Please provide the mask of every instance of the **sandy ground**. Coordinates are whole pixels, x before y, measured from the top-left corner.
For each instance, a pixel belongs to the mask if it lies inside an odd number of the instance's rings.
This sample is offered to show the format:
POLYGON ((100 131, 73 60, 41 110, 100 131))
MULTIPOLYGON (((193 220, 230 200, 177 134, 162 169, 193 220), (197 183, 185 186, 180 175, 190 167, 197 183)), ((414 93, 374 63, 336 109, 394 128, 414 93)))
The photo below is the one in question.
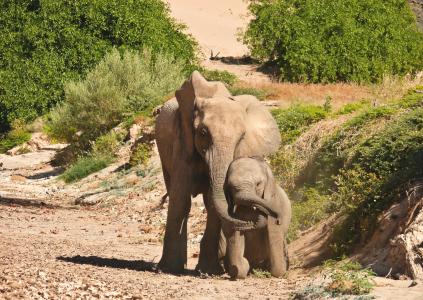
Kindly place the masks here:
MULTIPOLYGON (((307 233, 289 247, 292 269, 286 279, 262 279, 250 276, 244 280, 231 281, 228 276, 207 276, 195 274, 194 269, 198 259, 199 245, 204 229, 206 217, 201 197, 194 199, 188 223, 189 238, 188 245, 188 267, 185 274, 175 275, 154 272, 162 250, 163 225, 167 215, 167 203, 162 209, 155 209, 165 191, 158 158, 154 156, 150 163, 148 175, 141 179, 134 170, 122 170, 123 160, 75 184, 65 185, 56 179, 63 171, 48 164, 55 151, 45 150, 39 153, 8 157, 0 155, 0 193, 0 299, 288 299, 288 293, 317 282, 322 279, 308 276, 316 271, 315 258, 322 259, 327 251, 325 244, 329 225, 323 224, 307 233)), ((236 30, 247 23, 245 16, 247 4, 241 0, 234 1, 214 0, 169 0, 173 16, 189 25, 189 31, 200 43, 204 56, 203 66, 209 69, 228 70, 248 82, 270 82, 271 77, 257 66, 239 64, 239 60, 227 57, 239 57, 249 53, 247 47, 236 40, 236 30), (211 51, 220 58, 216 60, 209 60, 211 51)), ((423 283, 410 287, 412 280, 396 281, 384 278, 377 278, 377 285, 373 293, 381 299, 392 300, 402 299, 413 300, 423 299, 423 283)))
MULTIPOLYGON (((194 270, 198 259, 199 246, 205 226, 206 216, 201 197, 194 198, 188 222, 188 265, 185 274, 176 275, 159 273, 154 270, 161 256, 162 247, 163 227, 167 214, 167 204, 157 210, 157 206, 165 192, 158 156, 153 156, 149 164, 148 175, 142 178, 136 175, 136 170, 121 169, 128 157, 74 184, 65 185, 57 178, 64 170, 52 167, 48 162, 36 164, 27 154, 14 157, 21 165, 0 170, 0 299, 288 299, 290 293, 308 285, 322 283, 322 277, 309 275, 316 274, 315 258, 323 259, 327 250, 325 246, 330 220, 305 234, 302 238, 289 246, 291 269, 287 278, 279 279, 263 279, 250 276, 244 280, 231 281, 228 275, 210 276, 195 274, 194 270)), ((423 284, 411 287, 412 280, 396 281, 379 277, 373 294, 388 300, 404 299, 411 300, 423 299, 423 284)), ((48 160, 51 155, 47 151, 43 159, 48 160)), ((0 162, 10 158, 2 156, 0 162)), ((42 152, 35 157, 40 158, 42 152)))
POLYGON ((172 11, 171 16, 185 23, 189 28, 186 32, 192 34, 199 43, 204 54, 209 58, 212 50, 214 56, 220 52, 219 56, 223 57, 232 56, 242 56, 248 53, 247 46, 237 41, 236 35, 238 27, 245 27, 248 22, 246 17, 247 9, 247 3, 240 0, 217 0, 213 1, 207 0, 164 0, 169 3, 172 11))

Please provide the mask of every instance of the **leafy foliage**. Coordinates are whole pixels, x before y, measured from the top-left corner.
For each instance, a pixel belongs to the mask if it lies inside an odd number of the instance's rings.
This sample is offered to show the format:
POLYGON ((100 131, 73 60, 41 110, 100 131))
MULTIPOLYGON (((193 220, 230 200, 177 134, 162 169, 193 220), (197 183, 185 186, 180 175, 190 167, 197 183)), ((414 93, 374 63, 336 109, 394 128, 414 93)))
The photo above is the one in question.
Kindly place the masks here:
POLYGON ((423 69, 423 32, 419 31, 409 4, 405 0, 393 1, 374 0, 368 1, 357 0, 351 1, 325 0, 289 0, 285 1, 269 0, 253 0, 248 6, 253 17, 245 31, 240 33, 240 37, 249 47, 254 58, 264 61, 275 61, 280 68, 282 78, 290 81, 331 82, 338 81, 373 82, 382 78, 384 74, 396 74, 403 75, 423 69))
MULTIPOLYGON (((22 119, 17 119, 13 121, 12 126, 12 130, 8 133, 2 138, 0 140, 0 153, 4 153, 18 145, 21 145, 28 141, 31 137, 31 134, 27 131, 25 123, 26 122, 22 119)), ((20 155, 21 153, 22 155, 26 151, 24 147, 21 151, 20 155)))
POLYGON ((201 73, 207 81, 220 81, 228 85, 232 85, 238 81, 238 79, 236 75, 225 70, 224 71, 214 70, 207 70, 203 68, 197 68, 201 73))
POLYGON ((270 272, 261 270, 262 269, 253 269, 251 270, 252 272, 252 276, 255 277, 264 279, 267 278, 274 278, 271 274, 270 272))
POLYGON ((229 92, 234 96, 241 95, 250 95, 254 96, 260 100, 264 100, 268 95, 268 91, 267 90, 263 90, 252 88, 245 87, 239 86, 232 86, 228 87, 229 92))
MULTIPOLYGON (((149 159, 152 155, 152 145, 147 143, 141 143, 135 148, 134 149, 132 155, 131 153, 131 158, 130 162, 132 166, 139 165, 143 165, 145 168, 149 159)), ((143 176, 138 175, 141 177, 143 176)))
POLYGON ((374 280, 374 275, 377 275, 372 270, 364 269, 362 267, 358 262, 352 263, 346 259, 346 256, 343 256, 341 261, 329 260, 325 261, 321 270, 325 275, 330 277, 331 281, 327 289, 340 295, 347 294, 359 295, 366 294, 371 292, 376 283, 374 280))
POLYGON ((186 27, 169 16, 169 5, 159 0, 126 0, 118 1, 96 0, 77 0, 73 1, 61 0, 50 1, 44 0, 12 0, 0 2, 0 23, 2 30, 0 38, 0 133, 7 131, 12 120, 19 118, 29 120, 46 113, 57 103, 62 101, 65 95, 63 89, 64 83, 85 76, 86 72, 101 60, 108 51, 115 47, 122 53, 127 49, 141 50, 147 47, 151 50, 153 62, 159 53, 171 53, 186 65, 196 60, 197 44, 192 37, 182 32, 186 27))
POLYGON ((286 110, 276 109, 271 110, 271 113, 277 124, 281 133, 282 143, 285 144, 293 140, 301 134, 306 128, 308 126, 314 122, 326 118, 328 113, 322 106, 306 105, 298 103, 286 110))
POLYGON ((292 242, 298 238, 297 231, 300 230, 304 230, 318 224, 323 218, 327 212, 327 208, 329 201, 328 197, 319 193, 316 189, 303 187, 299 192, 300 196, 300 200, 292 203, 292 215, 291 222, 286 238, 288 243, 292 242))
POLYGON ((76 82, 70 81, 65 86, 65 100, 52 110, 48 124, 50 135, 56 139, 71 142, 75 139, 75 133, 82 130, 83 134, 79 140, 80 144, 82 138, 86 140, 93 140, 107 132, 126 116, 130 115, 137 111, 151 111, 156 105, 160 104, 163 97, 173 92, 183 81, 182 69, 184 64, 180 61, 175 61, 171 55, 162 53, 156 53, 156 60, 152 61, 152 50, 144 49, 142 53, 135 52, 129 50, 125 52, 122 59, 117 49, 114 48, 111 52, 107 54, 94 69, 88 72, 86 79, 76 82))
POLYGON ((89 175, 105 168, 116 160, 111 156, 99 156, 97 157, 91 156, 87 157, 79 157, 76 163, 64 172, 59 178, 64 180, 68 184, 86 177, 89 175))

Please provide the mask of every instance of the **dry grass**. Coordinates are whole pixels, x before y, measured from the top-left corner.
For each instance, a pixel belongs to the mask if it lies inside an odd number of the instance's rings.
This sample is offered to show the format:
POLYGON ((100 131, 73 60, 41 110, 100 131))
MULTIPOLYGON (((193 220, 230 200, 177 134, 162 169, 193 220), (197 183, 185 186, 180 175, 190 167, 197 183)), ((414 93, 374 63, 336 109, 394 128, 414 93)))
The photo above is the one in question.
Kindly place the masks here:
POLYGON ((315 84, 295 83, 254 81, 244 82, 237 84, 243 87, 264 90, 268 91, 266 99, 271 100, 279 100, 281 108, 287 108, 293 102, 299 101, 311 105, 323 105, 329 93, 331 94, 333 110, 336 111, 346 104, 355 103, 364 98, 372 101, 375 97, 379 103, 398 98, 411 87, 413 87, 423 82, 422 72, 415 77, 407 76, 403 78, 399 78, 398 76, 386 75, 379 84, 362 85, 351 83, 315 84))
POLYGON ((351 114, 349 115, 343 115, 333 119, 322 120, 312 125, 308 131, 303 134, 295 141, 293 145, 293 149, 297 154, 297 167, 301 170, 307 163, 316 152, 323 144, 326 140, 326 137, 333 135, 335 131, 341 129, 343 125, 349 120, 350 120, 358 114, 351 114))
POLYGON ((319 84, 287 83, 241 83, 245 87, 260 89, 264 89, 268 91, 268 95, 267 99, 272 100, 280 100, 282 109, 288 106, 292 101, 300 101, 307 104, 314 105, 322 105, 324 104, 329 93, 332 95, 332 106, 335 111, 342 107, 343 105, 357 102, 363 98, 371 98, 371 87, 363 86, 349 83, 319 84))
POLYGON ((408 89, 417 85, 422 84, 423 80, 423 73, 420 73, 412 79, 410 75, 403 78, 399 78, 398 76, 389 75, 385 75, 382 81, 378 84, 370 85, 371 95, 379 101, 383 102, 388 101, 393 99, 397 99, 403 95, 408 89))

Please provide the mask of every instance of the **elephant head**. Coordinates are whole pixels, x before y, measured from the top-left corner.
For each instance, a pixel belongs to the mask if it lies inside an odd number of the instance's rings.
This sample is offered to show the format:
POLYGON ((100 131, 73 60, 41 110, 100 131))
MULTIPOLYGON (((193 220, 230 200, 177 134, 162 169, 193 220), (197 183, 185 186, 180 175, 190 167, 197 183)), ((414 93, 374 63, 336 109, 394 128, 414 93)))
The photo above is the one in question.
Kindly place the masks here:
POLYGON ((234 214, 238 207, 242 207, 243 212, 239 215, 251 219, 251 216, 270 215, 276 218, 276 224, 282 224, 282 213, 279 206, 272 200, 276 193, 276 183, 272 172, 264 160, 255 158, 242 158, 232 162, 229 168, 225 185, 226 195, 234 214))
POLYGON ((207 166, 212 197, 212 206, 216 211, 222 222, 229 223, 238 230, 248 230, 261 227, 267 224, 265 218, 259 217, 254 221, 241 220, 230 209, 223 190, 225 180, 230 163, 238 158, 249 157, 256 157, 263 158, 278 149, 280 142, 280 134, 276 123, 267 109, 253 96, 232 96, 221 82, 209 82, 196 70, 175 94, 178 102, 182 127, 180 134, 185 143, 184 158, 188 163, 197 155, 201 156, 207 166))

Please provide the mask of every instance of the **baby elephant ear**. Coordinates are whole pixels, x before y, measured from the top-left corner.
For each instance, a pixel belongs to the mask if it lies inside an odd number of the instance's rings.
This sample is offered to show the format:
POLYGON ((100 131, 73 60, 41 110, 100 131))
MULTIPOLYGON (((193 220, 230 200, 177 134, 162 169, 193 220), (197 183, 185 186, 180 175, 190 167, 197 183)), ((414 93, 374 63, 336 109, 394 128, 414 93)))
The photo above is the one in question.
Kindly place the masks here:
POLYGON ((268 110, 268 109, 263 106, 258 99, 253 96, 248 95, 234 96, 233 99, 245 108, 246 116, 246 133, 244 137, 240 142, 235 151, 235 159, 245 157, 264 157, 278 150, 281 140, 281 138, 277 124, 268 110))
POLYGON ((194 71, 190 76, 175 93, 176 98, 179 105, 179 111, 182 123, 181 126, 181 136, 184 140, 186 155, 186 160, 192 157, 194 149, 194 142, 193 123, 195 104, 195 100, 198 98, 211 98, 217 96, 224 96, 228 97, 231 96, 225 86, 220 82, 208 82, 198 71, 194 71))
POLYGON ((270 167, 265 163, 266 164, 267 174, 267 181, 264 189, 263 198, 266 200, 270 201, 272 198, 276 193, 277 186, 274 177, 273 173, 270 167))

